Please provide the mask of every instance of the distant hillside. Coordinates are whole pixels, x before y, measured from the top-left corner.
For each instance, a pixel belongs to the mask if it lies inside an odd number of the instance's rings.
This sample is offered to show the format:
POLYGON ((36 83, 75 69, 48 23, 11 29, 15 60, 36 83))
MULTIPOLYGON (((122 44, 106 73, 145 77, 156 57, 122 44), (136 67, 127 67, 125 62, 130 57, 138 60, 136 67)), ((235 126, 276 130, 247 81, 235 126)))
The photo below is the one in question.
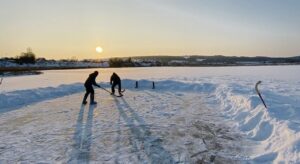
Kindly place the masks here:
POLYGON ((192 56, 145 56, 131 57, 132 61, 135 62, 152 62, 159 63, 158 67, 159 66, 219 66, 252 65, 273 65, 300 64, 300 56, 290 57, 274 57, 276 58, 270 57, 259 56, 255 57, 248 57, 226 56, 219 55, 213 56, 198 56, 194 55, 192 56))

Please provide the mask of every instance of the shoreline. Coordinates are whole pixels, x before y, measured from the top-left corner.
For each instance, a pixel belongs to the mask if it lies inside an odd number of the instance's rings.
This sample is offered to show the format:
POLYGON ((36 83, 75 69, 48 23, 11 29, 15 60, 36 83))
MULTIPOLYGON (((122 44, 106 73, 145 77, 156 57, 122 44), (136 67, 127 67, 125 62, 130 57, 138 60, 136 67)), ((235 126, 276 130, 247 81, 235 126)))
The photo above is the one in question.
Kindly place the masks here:
POLYGON ((75 69, 84 69, 101 68, 103 69, 108 68, 142 68, 161 67, 238 67, 251 66, 249 67, 256 66, 295 66, 300 65, 300 63, 293 63, 295 64, 289 63, 282 63, 280 64, 248 64, 250 65, 244 64, 245 65, 241 64, 215 64, 195 65, 172 65, 152 66, 132 66, 112 67, 95 67, 91 66, 91 67, 72 66, 50 67, 29 67, 31 66, 23 67, 0 67, 0 73, 4 72, 8 72, 27 71, 35 71, 52 70, 56 70, 75 69))

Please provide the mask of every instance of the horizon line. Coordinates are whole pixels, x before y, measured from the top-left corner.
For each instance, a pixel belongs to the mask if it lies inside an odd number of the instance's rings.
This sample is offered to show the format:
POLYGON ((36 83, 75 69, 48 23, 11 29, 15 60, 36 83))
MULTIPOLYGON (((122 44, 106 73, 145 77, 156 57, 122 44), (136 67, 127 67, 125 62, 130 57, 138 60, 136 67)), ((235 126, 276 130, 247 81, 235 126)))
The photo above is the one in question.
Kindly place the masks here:
MULTIPOLYGON (((191 55, 185 54, 187 55, 148 55, 138 56, 140 55, 134 56, 117 56, 102 58, 80 58, 80 59, 75 56, 73 56, 69 58, 62 58, 58 59, 42 57, 36 56, 36 59, 43 58, 44 58, 47 60, 74 60, 74 59, 79 61, 86 60, 105 60, 115 58, 134 58, 151 57, 186 57, 190 56, 207 57, 219 56, 228 57, 244 57, 253 58, 258 57, 275 58, 287 58, 300 57, 300 53, 299 55, 287 56, 279 56, 273 57, 275 56, 271 56, 265 55, 267 56, 262 55, 252 56, 247 56, 239 55, 241 56, 235 55, 222 55, 218 54, 214 55, 197 55, 193 54, 191 55)), ((14 59, 18 57, 18 56, 13 57, 9 57, 3 56, 5 57, 1 57, 0 59, 8 58, 12 58, 14 59)))

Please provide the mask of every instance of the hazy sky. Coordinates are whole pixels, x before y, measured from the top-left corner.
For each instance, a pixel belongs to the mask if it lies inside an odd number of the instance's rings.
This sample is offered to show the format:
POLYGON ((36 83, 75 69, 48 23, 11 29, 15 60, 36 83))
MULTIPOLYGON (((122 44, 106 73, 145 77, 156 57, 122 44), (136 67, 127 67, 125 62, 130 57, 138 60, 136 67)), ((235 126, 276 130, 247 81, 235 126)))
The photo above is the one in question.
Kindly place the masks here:
POLYGON ((300 0, 0 0, 0 57, 9 56, 14 57, 25 51, 27 47, 31 47, 38 57, 54 58, 56 59, 76 57, 80 59, 87 58, 103 58, 121 56, 168 55, 207 55, 268 56, 291 56, 300 55, 300 0), (96 46, 101 46, 105 51, 98 55, 95 50, 96 46))

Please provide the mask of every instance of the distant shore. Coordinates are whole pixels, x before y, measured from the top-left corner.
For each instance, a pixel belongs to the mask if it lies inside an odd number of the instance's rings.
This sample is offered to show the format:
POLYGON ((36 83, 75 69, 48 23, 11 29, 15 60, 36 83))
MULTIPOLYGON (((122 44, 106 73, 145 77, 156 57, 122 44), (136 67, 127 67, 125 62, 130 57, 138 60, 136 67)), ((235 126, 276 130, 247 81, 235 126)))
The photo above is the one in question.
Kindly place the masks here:
POLYGON ((37 75, 42 74, 42 71, 45 70, 57 70, 74 69, 83 69, 100 68, 98 67, 0 67, 0 76, 10 76, 27 75, 37 75))

